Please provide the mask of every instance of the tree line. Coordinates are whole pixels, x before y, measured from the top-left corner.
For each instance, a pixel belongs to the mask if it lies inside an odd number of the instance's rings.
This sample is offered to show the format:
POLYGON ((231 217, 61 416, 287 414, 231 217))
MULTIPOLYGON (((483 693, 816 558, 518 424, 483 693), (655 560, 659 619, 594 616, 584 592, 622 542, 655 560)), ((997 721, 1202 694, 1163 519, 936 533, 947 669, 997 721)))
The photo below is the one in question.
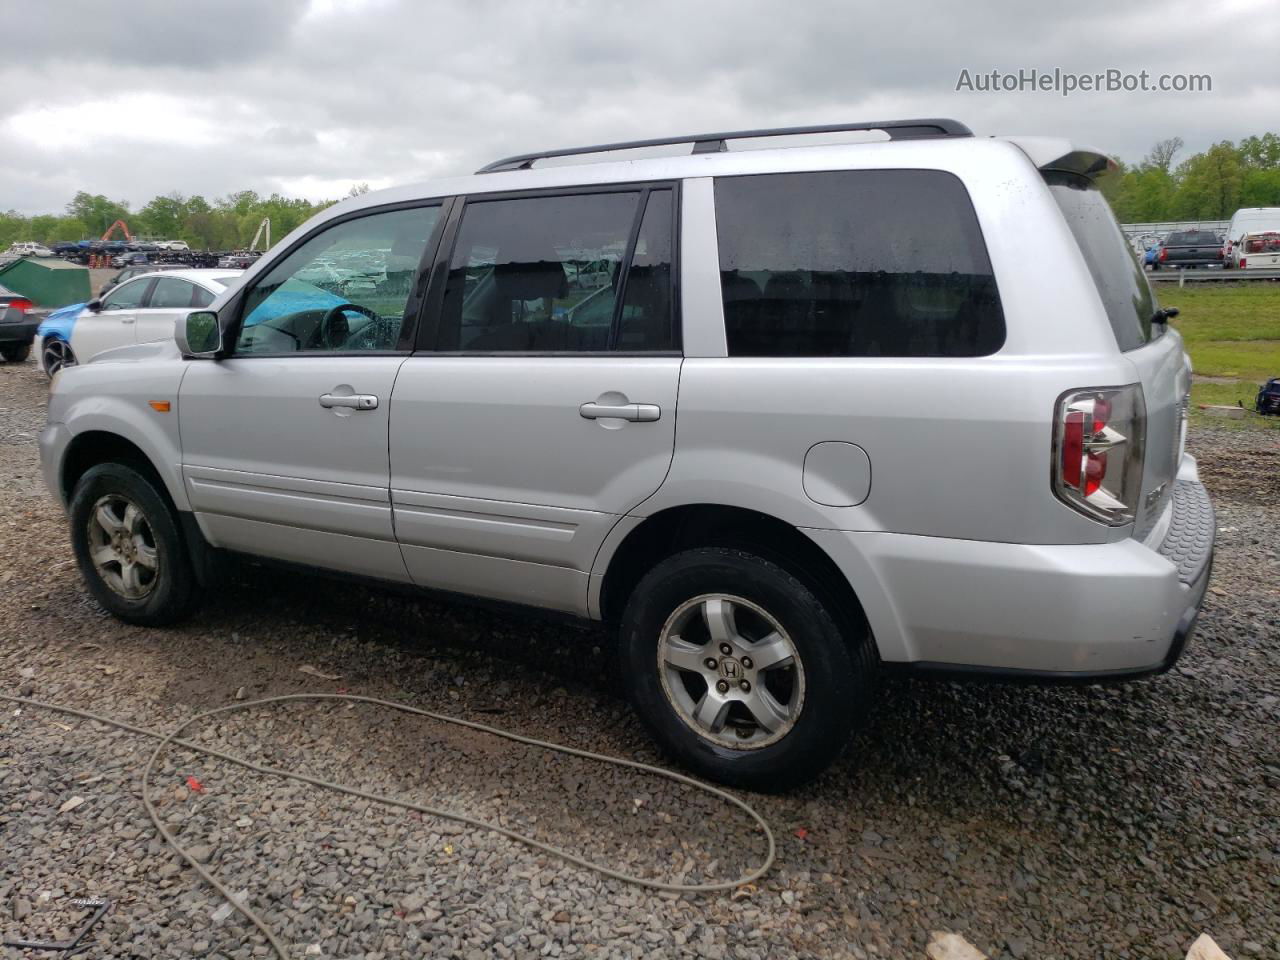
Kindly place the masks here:
MULTIPOLYGON (((25 216, 14 211, 0 214, 0 251, 17 241, 35 241, 47 245, 99 238, 116 220, 125 220, 132 235, 169 240, 185 240, 193 249, 230 250, 247 247, 263 218, 270 218, 272 241, 282 237, 316 213, 337 201, 312 202, 304 199, 292 199, 273 194, 267 198, 249 190, 236 192, 210 202, 200 195, 188 197, 176 192, 156 197, 135 211, 128 203, 81 191, 76 194, 63 214, 25 216)), ((368 191, 366 183, 351 187, 348 197, 368 191)), ((112 239, 120 238, 117 230, 112 239)))
POLYGON ((1136 165, 1121 164, 1119 169, 1100 178, 1100 185, 1121 223, 1185 220, 1228 220, 1239 207, 1280 206, 1280 134, 1268 133, 1245 138, 1238 143, 1223 141, 1175 163, 1184 145, 1180 136, 1162 140, 1136 165))
MULTIPOLYGON (((1180 136, 1162 140, 1137 164, 1120 163, 1118 169, 1101 177, 1100 185, 1121 222, 1188 220, 1226 220, 1240 207, 1280 206, 1280 134, 1266 133, 1236 142, 1224 141, 1175 163, 1184 145, 1180 136)), ((0 214, 0 251, 17 241, 32 240, 46 244, 100 237, 115 220, 125 220, 132 234, 170 240, 183 239, 194 249, 225 250, 243 248, 250 242, 263 218, 270 218, 273 239, 279 239, 335 200, 314 202, 273 194, 267 198, 249 190, 236 192, 210 202, 200 195, 187 197, 177 192, 155 197, 135 212, 127 202, 79 191, 62 214, 25 216, 13 211, 0 214)), ((349 197, 368 191, 366 183, 351 187, 349 197)))

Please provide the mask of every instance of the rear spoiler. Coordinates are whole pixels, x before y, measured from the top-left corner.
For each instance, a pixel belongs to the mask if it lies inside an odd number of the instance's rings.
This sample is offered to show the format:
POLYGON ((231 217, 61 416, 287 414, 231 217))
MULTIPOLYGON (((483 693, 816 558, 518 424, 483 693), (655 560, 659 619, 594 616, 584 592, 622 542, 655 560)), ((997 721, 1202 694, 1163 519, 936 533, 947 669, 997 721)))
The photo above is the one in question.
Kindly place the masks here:
POLYGON ((1023 151, 1041 172, 1058 172, 1072 174, 1092 179, 1106 172, 1117 170, 1119 165, 1102 151, 1094 148, 1077 146, 1064 139, 1032 137, 1013 137, 1008 139, 1023 151))

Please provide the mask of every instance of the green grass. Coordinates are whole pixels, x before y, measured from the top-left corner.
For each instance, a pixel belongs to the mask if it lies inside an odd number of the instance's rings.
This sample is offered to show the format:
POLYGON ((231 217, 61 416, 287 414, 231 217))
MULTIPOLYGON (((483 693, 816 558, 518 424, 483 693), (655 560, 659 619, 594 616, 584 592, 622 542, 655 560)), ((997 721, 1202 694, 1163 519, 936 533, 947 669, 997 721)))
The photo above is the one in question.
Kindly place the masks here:
POLYGON ((1155 287, 1162 306, 1179 308, 1180 316, 1173 322, 1183 337, 1197 375, 1234 378, 1232 383, 1193 383, 1191 417, 1198 422, 1210 422, 1216 425, 1280 429, 1280 417, 1260 417, 1252 412, 1258 386, 1267 378, 1280 376, 1280 284, 1256 281, 1249 283, 1215 283, 1179 288, 1163 285, 1155 287), (1209 419, 1197 410, 1200 404, 1235 406, 1239 402, 1248 412, 1244 421, 1209 419))

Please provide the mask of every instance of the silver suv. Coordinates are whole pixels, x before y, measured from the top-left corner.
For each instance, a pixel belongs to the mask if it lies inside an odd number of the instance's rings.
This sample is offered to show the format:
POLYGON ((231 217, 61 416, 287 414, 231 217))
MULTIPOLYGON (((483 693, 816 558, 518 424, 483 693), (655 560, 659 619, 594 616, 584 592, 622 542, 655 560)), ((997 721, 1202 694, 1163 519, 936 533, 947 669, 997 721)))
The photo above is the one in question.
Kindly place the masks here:
POLYGON ((834 130, 753 131, 555 151, 500 160, 474 176, 370 193, 333 206, 288 236, 206 311, 191 314, 172 343, 119 348, 55 378, 41 444, 48 485, 69 509, 74 548, 89 590, 117 617, 160 626, 188 613, 206 585, 210 559, 224 552, 577 614, 616 626, 625 685, 639 715, 665 749, 703 776, 755 789, 780 789, 818 774, 841 750, 884 669, 1057 680, 1135 677, 1167 669, 1183 650, 1208 582, 1214 514, 1184 444, 1190 363, 1092 178, 1110 166, 1103 154, 1054 139, 977 139, 954 120, 915 120, 841 126, 882 132, 880 142, 726 150, 727 141, 834 130), (636 148, 680 143, 685 155, 635 158, 636 148))

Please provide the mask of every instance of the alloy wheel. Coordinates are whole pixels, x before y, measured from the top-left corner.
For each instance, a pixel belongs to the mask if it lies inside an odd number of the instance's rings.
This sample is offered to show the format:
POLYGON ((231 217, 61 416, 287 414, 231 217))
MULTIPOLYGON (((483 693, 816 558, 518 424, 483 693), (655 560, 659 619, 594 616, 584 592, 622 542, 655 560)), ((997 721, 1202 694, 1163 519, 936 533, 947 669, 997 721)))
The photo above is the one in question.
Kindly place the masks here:
POLYGON ((53 376, 56 372, 65 367, 76 365, 77 360, 69 344, 59 339, 50 339, 43 344, 42 359, 45 371, 49 376, 53 376))
POLYGON ((775 742, 791 731, 799 717, 805 696, 805 673, 795 645, 781 624, 763 608, 741 597, 719 593, 696 596, 682 604, 666 621, 659 638, 657 657, 663 692, 683 722, 698 734, 720 746, 735 749, 757 749, 775 742))
POLYGON ((114 592, 127 600, 141 600, 155 588, 160 570, 160 562, 154 532, 147 517, 136 504, 124 496, 114 493, 101 497, 94 505, 87 524, 90 557, 100 578, 114 592))

